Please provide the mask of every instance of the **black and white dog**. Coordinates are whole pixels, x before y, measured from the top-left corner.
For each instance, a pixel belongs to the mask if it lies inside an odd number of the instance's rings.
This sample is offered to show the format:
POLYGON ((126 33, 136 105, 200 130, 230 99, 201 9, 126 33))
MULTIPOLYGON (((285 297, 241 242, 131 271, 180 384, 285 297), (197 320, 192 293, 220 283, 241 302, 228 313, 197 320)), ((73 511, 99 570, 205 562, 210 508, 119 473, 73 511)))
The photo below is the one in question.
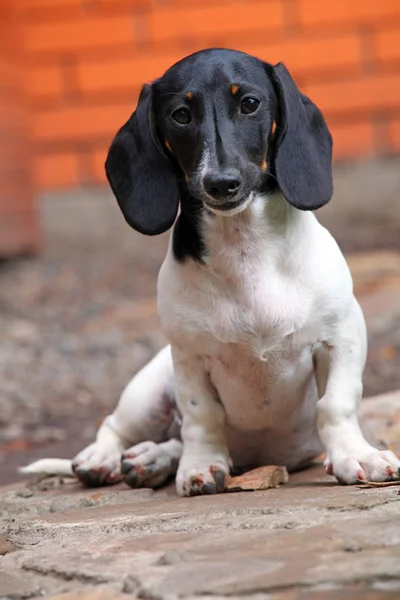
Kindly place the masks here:
MULTIPOLYGON (((326 450, 326 470, 341 482, 351 484, 361 480, 383 481, 397 477, 400 462, 392 452, 376 450, 363 438, 355 413, 362 396, 362 376, 366 355, 366 328, 361 310, 353 295, 352 280, 346 263, 332 236, 319 224, 312 212, 327 203, 332 196, 331 136, 320 110, 298 89, 283 63, 273 66, 243 53, 220 48, 198 52, 173 65, 161 78, 143 88, 136 111, 115 136, 106 163, 107 176, 126 220, 133 228, 147 235, 157 235, 174 226, 169 249, 159 275, 158 294, 160 320, 170 343, 127 386, 113 414, 105 419, 94 443, 79 454, 71 464, 76 476, 87 485, 110 484, 124 478, 131 487, 157 487, 174 474, 180 495, 208 494, 222 491, 229 468, 274 464, 286 465, 290 471, 301 467, 326 450)), ((48 459, 25 468, 25 472, 63 472, 66 463, 48 459)))

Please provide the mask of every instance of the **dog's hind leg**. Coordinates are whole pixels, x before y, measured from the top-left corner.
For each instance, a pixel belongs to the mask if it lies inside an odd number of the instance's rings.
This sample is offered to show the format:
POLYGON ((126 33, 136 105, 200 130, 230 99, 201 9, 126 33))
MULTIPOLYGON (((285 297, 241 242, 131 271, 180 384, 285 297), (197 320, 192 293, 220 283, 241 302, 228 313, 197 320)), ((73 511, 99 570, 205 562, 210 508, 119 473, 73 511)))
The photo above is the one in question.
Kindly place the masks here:
POLYGON ((85 485, 94 486, 111 484, 120 481, 123 477, 131 487, 145 486, 152 487, 159 485, 176 470, 180 454, 180 442, 177 438, 180 434, 179 416, 173 397, 173 369, 170 348, 166 347, 134 377, 125 389, 114 412, 105 419, 98 432, 94 443, 78 454, 72 462, 72 467, 75 474, 85 485), (123 453, 129 447, 129 451, 123 453))
POLYGON ((173 390, 173 368, 170 347, 166 346, 140 371, 135 375, 123 392, 117 406, 112 414, 106 417, 97 433, 95 442, 83 450, 72 461, 63 461, 52 459, 45 459, 20 470, 27 474, 39 473, 64 475, 72 472, 87 486, 110 485, 126 478, 128 484, 134 487, 145 486, 156 487, 175 472, 181 451, 180 432, 180 417, 175 405, 173 390), (62 470, 60 466, 61 462, 65 464, 62 470), (129 451, 122 456, 127 447, 129 451))

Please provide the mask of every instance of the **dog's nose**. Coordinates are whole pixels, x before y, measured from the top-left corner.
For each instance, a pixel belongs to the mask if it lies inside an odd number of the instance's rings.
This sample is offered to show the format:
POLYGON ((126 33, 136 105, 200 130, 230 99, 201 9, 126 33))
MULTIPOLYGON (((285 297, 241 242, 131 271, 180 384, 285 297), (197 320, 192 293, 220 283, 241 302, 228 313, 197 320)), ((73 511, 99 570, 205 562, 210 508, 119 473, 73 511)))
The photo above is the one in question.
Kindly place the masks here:
POLYGON ((220 173, 211 172, 205 175, 203 181, 204 188, 207 194, 216 200, 230 198, 236 195, 241 185, 241 179, 238 171, 234 170, 231 170, 220 173))

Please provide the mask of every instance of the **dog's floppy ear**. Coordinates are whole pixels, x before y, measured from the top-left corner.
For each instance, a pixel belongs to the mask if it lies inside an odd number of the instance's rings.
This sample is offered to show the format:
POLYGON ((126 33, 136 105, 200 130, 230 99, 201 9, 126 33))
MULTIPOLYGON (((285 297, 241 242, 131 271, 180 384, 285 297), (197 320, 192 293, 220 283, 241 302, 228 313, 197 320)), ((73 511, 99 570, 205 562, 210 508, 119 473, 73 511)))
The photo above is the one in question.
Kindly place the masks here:
POLYGON ((141 233, 148 235, 154 235, 162 233, 169 229, 173 224, 177 214, 179 197, 178 184, 172 165, 162 149, 155 131, 154 118, 152 112, 152 89, 150 85, 145 85, 142 90, 136 110, 127 122, 117 133, 110 147, 105 166, 107 177, 122 212, 128 224, 141 233))
POLYGON ((285 66, 281 62, 272 68, 272 77, 279 104, 280 119, 276 130, 275 171, 278 183, 284 196, 288 202, 296 208, 303 210, 315 210, 326 204, 330 199, 333 193, 332 172, 332 138, 322 114, 318 108, 305 95, 301 94, 285 66))

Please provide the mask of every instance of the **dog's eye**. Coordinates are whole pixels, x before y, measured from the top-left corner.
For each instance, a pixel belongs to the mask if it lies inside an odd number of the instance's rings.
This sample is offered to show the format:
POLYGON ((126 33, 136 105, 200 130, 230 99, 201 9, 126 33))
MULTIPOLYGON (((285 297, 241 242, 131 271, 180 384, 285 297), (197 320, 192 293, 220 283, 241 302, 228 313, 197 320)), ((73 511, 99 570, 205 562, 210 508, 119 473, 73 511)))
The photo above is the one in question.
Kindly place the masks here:
POLYGON ((182 125, 186 125, 187 124, 191 121, 191 115, 189 109, 185 107, 181 107, 173 112, 172 114, 172 118, 178 123, 182 125))
POLYGON ((247 97, 242 100, 241 105, 241 112, 245 114, 250 114, 255 112, 258 108, 260 104, 260 100, 257 99, 252 97, 247 97))

